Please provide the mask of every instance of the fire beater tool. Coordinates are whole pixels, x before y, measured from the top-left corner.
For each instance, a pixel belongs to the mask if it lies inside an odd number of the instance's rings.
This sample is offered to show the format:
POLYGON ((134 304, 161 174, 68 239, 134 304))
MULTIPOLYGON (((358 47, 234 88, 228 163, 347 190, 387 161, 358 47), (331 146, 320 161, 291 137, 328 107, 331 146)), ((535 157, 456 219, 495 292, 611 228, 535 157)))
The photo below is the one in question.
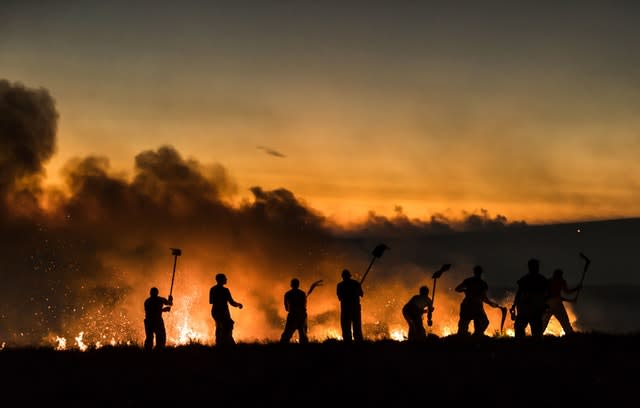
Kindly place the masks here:
POLYGON ((308 296, 311 294, 315 287, 320 286, 322 286, 323 282, 323 280, 319 280, 314 282, 313 282, 308 291, 306 295, 308 296))
MULTIPOLYGON (((451 264, 443 264, 437 271, 433 273, 432 277, 433 281, 432 299, 432 307, 435 303, 435 292, 437 279, 441 277, 444 272, 450 269, 451 264)), ((427 315, 427 320, 428 326, 432 326, 432 313, 433 307, 429 309, 427 315)))
POLYGON ((372 256, 373 256, 371 261, 360 282, 361 286, 364 281, 372 266, 376 259, 380 258, 386 250, 390 249, 389 247, 384 244, 379 244, 374 248, 372 252, 372 256))
POLYGON ((575 298, 573 300, 574 303, 576 303, 578 299, 579 294, 582 287, 583 282, 588 268, 591 262, 591 261, 584 253, 580 252, 579 254, 582 259, 585 261, 583 271, 581 278, 575 298))
POLYGON ((172 291, 174 283, 175 273, 176 269, 177 257, 182 255, 182 253, 181 249, 177 248, 170 248, 171 252, 174 257, 173 270, 171 284, 170 288, 169 297, 173 296, 172 295, 172 291))

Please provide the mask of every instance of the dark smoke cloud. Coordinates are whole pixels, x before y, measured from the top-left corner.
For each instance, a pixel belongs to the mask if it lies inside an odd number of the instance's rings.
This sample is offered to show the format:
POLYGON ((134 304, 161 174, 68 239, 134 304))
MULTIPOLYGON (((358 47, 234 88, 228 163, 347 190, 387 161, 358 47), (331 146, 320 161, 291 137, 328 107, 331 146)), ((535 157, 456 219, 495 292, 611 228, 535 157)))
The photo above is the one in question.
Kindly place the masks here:
POLYGON ((453 234, 463 232, 491 232, 516 229, 528 225, 523 221, 509 222, 505 216, 498 214, 493 218, 486 209, 482 209, 477 213, 464 213, 457 219, 452 219, 442 214, 433 214, 429 220, 411 219, 404 214, 401 207, 396 207, 396 214, 392 217, 381 216, 373 212, 369 213, 367 219, 362 224, 352 226, 346 234, 407 238, 408 236, 417 237, 428 235, 453 234))
POLYGON ((399 208, 392 218, 371 213, 365 222, 347 227, 337 226, 287 189, 265 190, 258 186, 252 188, 253 199, 238 205, 230 204, 237 185, 221 164, 207 165, 182 156, 172 145, 138 153, 131 178, 111 172, 108 157, 91 156, 70 160, 64 168, 64 189, 47 192, 51 205, 44 211, 36 199, 42 191, 38 176, 42 175, 43 163, 54 153, 56 110, 49 93, 0 80, 0 117, 3 152, 0 197, 12 211, 2 211, 0 251, 3 260, 0 311, 0 341, 15 344, 50 344, 52 335, 76 336, 81 329, 91 331, 94 340, 114 338, 141 341, 142 303, 152 285, 167 294, 172 260, 167 249, 177 247, 183 248, 175 289, 177 309, 207 324, 202 330, 212 333, 207 294, 216 272, 228 274, 230 290, 245 307, 238 315, 238 333, 246 338, 277 339, 284 317, 282 298, 292 277, 298 277, 304 290, 316 279, 326 282, 310 296, 310 322, 316 326, 337 321, 335 286, 344 267, 360 277, 369 263, 372 249, 381 242, 392 248, 375 265, 365 283, 366 299, 384 305, 367 311, 367 324, 377 331, 388 320, 393 319, 403 302, 422 284, 430 283, 430 274, 445 262, 455 265, 442 279, 441 290, 448 292, 458 279, 466 277, 475 263, 483 264, 489 284, 510 287, 525 272, 527 258, 540 257, 545 271, 564 266, 567 278, 575 282, 581 267, 577 254, 580 249, 611 268, 605 273, 594 260, 592 282, 629 282, 626 269, 635 264, 631 258, 640 224, 637 220, 580 225, 582 233, 576 235, 576 225, 529 226, 483 210, 452 219, 436 214, 428 220, 411 219, 399 208), (33 180, 28 191, 33 204, 18 214, 12 207, 24 177, 33 180))
POLYGON ((56 142, 55 138, 58 115, 55 108, 54 100, 46 90, 42 89, 35 90, 27 88, 19 83, 13 83, 0 78, 0 194, 5 204, 7 199, 14 198, 20 204, 33 204, 34 197, 39 191, 38 178, 43 174, 43 166, 55 152, 56 142))

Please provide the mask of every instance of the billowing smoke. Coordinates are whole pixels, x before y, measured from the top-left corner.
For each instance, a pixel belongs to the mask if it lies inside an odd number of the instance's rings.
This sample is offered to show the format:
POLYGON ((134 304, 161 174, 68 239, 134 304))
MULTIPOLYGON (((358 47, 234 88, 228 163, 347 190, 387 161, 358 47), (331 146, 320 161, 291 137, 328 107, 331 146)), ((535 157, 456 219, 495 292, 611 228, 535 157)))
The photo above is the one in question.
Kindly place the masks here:
POLYGON ((28 89, 20 84, 13 84, 6 80, 0 79, 0 196, 4 200, 0 204, 6 213, 7 200, 13 201, 13 208, 20 209, 34 209, 39 188, 40 178, 43 174, 43 166, 55 151, 55 137, 58 117, 53 99, 45 89, 34 90, 28 89))
MULTIPOLYGON (((218 164, 208 165, 184 157, 170 145, 137 154, 131 178, 112 172, 107 157, 91 156, 69 160, 64 170, 64 186, 54 191, 44 191, 40 182, 44 162, 54 153, 57 115, 53 100, 45 90, 35 90, 0 80, 0 143, 3 147, 0 160, 0 198, 3 202, 2 235, 3 283, 0 288, 0 342, 19 345, 53 344, 58 337, 93 344, 142 342, 143 303, 153 285, 166 297, 169 292, 173 262, 170 248, 181 247, 173 290, 176 305, 165 317, 170 344, 192 341, 211 343, 214 331, 207 297, 216 273, 225 272, 233 297, 245 305, 244 310, 231 309, 236 323, 235 338, 240 341, 277 341, 286 315, 281 301, 292 277, 298 277, 305 291, 316 280, 324 281, 309 297, 310 335, 317 340, 338 336, 338 306, 335 291, 342 269, 348 268, 359 279, 372 259, 371 250, 381 242, 392 248, 376 261, 364 284, 365 294, 363 301, 365 330, 369 337, 386 336, 394 329, 406 329, 399 309, 423 284, 432 285, 431 274, 444 262, 455 266, 438 281, 434 333, 454 332, 460 295, 451 291, 458 281, 469 275, 474 264, 483 264, 490 285, 504 289, 491 295, 496 301, 507 302, 516 279, 524 273, 527 259, 534 256, 555 261, 549 269, 567 263, 567 278, 575 280, 578 272, 569 271, 577 246, 573 225, 550 230, 533 227, 482 211, 466 214, 456 221, 437 214, 427 221, 409 218, 400 210, 391 218, 371 214, 366 223, 342 228, 328 220, 289 190, 252 187, 253 201, 231 204, 237 187, 225 168, 218 164)), ((596 248, 596 242, 581 241, 581 249, 596 248)), ((491 332, 498 323, 493 313, 491 332)))

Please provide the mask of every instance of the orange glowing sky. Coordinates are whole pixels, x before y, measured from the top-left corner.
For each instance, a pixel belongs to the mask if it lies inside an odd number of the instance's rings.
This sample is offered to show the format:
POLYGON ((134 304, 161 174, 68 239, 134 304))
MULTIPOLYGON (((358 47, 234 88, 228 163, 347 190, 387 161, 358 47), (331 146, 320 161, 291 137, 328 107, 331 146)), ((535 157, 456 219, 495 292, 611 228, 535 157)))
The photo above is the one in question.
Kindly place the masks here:
POLYGON ((9 1, 0 6, 0 78, 50 90, 60 114, 57 153, 48 166, 49 183, 57 184, 59 171, 71 157, 99 154, 109 158, 114 171, 131 172, 135 154, 167 144, 205 164, 222 164, 236 181, 238 200, 249 196, 249 187, 288 188, 315 209, 342 222, 358 220, 370 211, 391 215, 399 205, 410 217, 427 218, 436 212, 454 216, 483 209, 530 223, 640 216, 640 114, 640 60, 637 4, 614 6, 584 2, 525 6, 502 2, 454 7, 426 2, 373 2, 365 9, 360 3, 306 2, 231 5, 188 2, 173 3, 66 2, 44 5, 9 1), (270 148, 283 156, 268 154, 270 148))

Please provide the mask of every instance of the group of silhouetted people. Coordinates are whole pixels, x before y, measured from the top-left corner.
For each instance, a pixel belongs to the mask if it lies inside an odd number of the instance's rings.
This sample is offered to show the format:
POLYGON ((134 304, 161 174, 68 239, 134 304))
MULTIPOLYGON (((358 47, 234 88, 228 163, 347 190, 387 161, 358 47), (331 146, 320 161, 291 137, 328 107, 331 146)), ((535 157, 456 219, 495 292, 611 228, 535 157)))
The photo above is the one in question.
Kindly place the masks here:
MULTIPOLYGON (((572 300, 562 296, 563 293, 573 293, 581 289, 581 284, 573 288, 569 288, 561 269, 554 270, 552 277, 547 278, 540 273, 540 263, 538 259, 533 258, 528 261, 528 272, 517 281, 518 288, 510 310, 514 323, 515 338, 523 338, 526 334, 526 328, 529 327, 533 337, 541 337, 545 331, 551 317, 557 317, 566 335, 574 332, 565 309, 563 302, 572 300)), ((481 277, 483 270, 479 265, 474 267, 472 277, 466 279, 454 289, 458 292, 465 292, 465 297, 461 303, 458 327, 458 334, 464 335, 469 333, 468 328, 472 320, 474 324, 474 335, 483 335, 489 324, 489 321, 483 307, 484 303, 496 308, 503 309, 503 321, 507 309, 487 297, 488 285, 481 277)))
POLYGON ((511 310, 515 316, 514 329, 516 337, 524 337, 526 328, 530 327, 531 335, 535 337, 542 337, 551 317, 556 317, 566 335, 574 332, 565 309, 563 302, 574 300, 563 297, 562 293, 573 293, 580 290, 583 285, 579 284, 573 288, 569 288, 561 269, 555 269, 551 278, 547 279, 541 273, 538 259, 530 259, 528 263, 528 273, 518 281, 518 289, 511 310))
MULTIPOLYGON (((344 269, 341 275, 343 280, 337 284, 336 291, 337 296, 340 302, 340 324, 342 333, 342 337, 345 342, 359 341, 363 341, 361 310, 360 298, 364 295, 360 282, 351 278, 350 270, 344 269)), ((296 331, 298 332, 298 338, 300 343, 308 343, 307 327, 307 312, 306 305, 307 297, 316 285, 320 284, 322 281, 314 282, 307 293, 299 289, 299 280, 295 277, 291 282, 292 289, 286 292, 284 298, 285 309, 288 313, 284 330, 279 341, 283 343, 288 343, 296 331)))
MULTIPOLYGON (((235 341, 233 337, 233 332, 234 322, 231 317, 229 305, 242 309, 243 305, 233 299, 229 289, 226 287, 227 279, 226 275, 220 273, 215 276, 216 284, 210 289, 209 296, 209 303, 212 305, 211 312, 212 317, 215 323, 215 337, 216 345, 234 345, 235 341)), ((170 311, 170 306, 174 303, 171 295, 167 299, 158 296, 158 288, 151 288, 149 299, 145 300, 145 336, 144 348, 147 350, 152 350, 155 336, 155 349, 161 349, 165 347, 166 343, 166 333, 162 313, 170 311)))
MULTIPOLYGON (((512 305, 510 309, 514 322, 514 332, 516 338, 523 338, 529 325, 532 337, 541 337, 552 317, 556 317, 566 335, 574 332, 566 310, 563 303, 574 301, 563 296, 581 290, 581 284, 569 289, 561 269, 555 269, 551 277, 547 278, 540 274, 540 267, 539 260, 533 258, 528 261, 528 273, 517 281, 518 288, 512 305)), ((457 335, 468 335, 471 321, 474 327, 473 335, 482 336, 490 324, 484 308, 485 303, 492 307, 501 309, 502 313, 501 331, 507 308, 488 298, 488 284, 482 279, 483 269, 479 264, 473 267, 473 276, 465 279, 454 288, 456 292, 465 293, 460 306, 457 335)), ((402 313, 408 325, 408 341, 416 341, 426 338, 426 331, 423 324, 423 315, 434 311, 432 299, 428 296, 429 290, 425 285, 419 288, 419 294, 415 295, 403 306, 402 313)))
MULTIPOLYGON (((564 297, 562 293, 572 293, 580 290, 581 284, 573 288, 569 288, 561 270, 556 268, 551 278, 546 278, 541 273, 538 259, 529 259, 528 272, 517 281, 518 288, 510 310, 514 323, 515 338, 525 337, 527 325, 533 337, 541 337, 551 317, 556 317, 566 334, 572 334, 573 330, 563 303, 571 300, 564 297)), ((465 279, 455 287, 455 291, 465 295, 460 305, 457 335, 469 335, 469 325, 473 322, 473 335, 482 336, 490 324, 483 304, 502 309, 501 331, 507 309, 488 297, 488 284, 482 279, 483 269, 479 264, 473 268, 473 275, 465 279)), ((361 282, 353 279, 349 270, 344 269, 341 275, 343 280, 336 285, 336 292, 340 305, 340 324, 343 342, 363 342, 361 299, 364 295, 361 282)), ((321 281, 314 282, 306 293, 300 287, 300 279, 294 278, 290 282, 291 289, 284 294, 284 307, 287 314, 284 329, 280 338, 280 343, 288 343, 296 332, 300 343, 308 343, 307 298, 321 281)), ((230 290, 226 287, 227 277, 220 272, 215 278, 217 284, 210 289, 209 302, 212 306, 211 314, 215 324, 215 343, 222 346, 235 344, 233 336, 234 321, 231 317, 229 305, 242 309, 243 305, 233 299, 230 290)), ((156 348, 165 348, 166 334, 162 313, 170 311, 173 301, 172 296, 165 298, 159 296, 157 288, 153 287, 144 303, 145 315, 144 323, 146 336, 144 346, 146 350, 152 350, 155 336, 156 348)), ((412 341, 424 340, 427 336, 423 321, 424 314, 430 314, 435 310, 428 286, 421 286, 417 294, 413 295, 402 308, 402 314, 408 326, 407 340, 412 341)))

